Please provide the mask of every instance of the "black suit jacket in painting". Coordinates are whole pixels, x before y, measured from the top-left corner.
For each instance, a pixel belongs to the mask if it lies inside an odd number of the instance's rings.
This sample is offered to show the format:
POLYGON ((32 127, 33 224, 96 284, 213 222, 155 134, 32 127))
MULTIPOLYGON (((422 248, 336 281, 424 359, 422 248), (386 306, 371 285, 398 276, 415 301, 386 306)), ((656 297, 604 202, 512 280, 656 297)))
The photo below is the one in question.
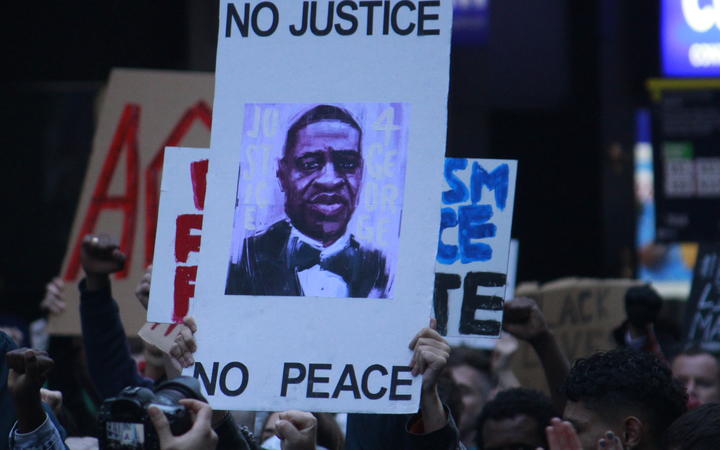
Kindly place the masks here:
MULTIPOLYGON (((297 274, 298 269, 292 266, 288 248, 288 242, 291 232, 291 225, 284 220, 274 224, 265 231, 257 235, 249 237, 244 240, 241 259, 236 263, 231 263, 229 267, 225 295, 255 295, 304 296, 297 274)), ((342 268, 338 272, 347 284, 350 297, 365 298, 387 298, 389 279, 385 257, 379 250, 364 248, 351 236, 347 246, 337 254, 332 256, 335 266, 342 268)))

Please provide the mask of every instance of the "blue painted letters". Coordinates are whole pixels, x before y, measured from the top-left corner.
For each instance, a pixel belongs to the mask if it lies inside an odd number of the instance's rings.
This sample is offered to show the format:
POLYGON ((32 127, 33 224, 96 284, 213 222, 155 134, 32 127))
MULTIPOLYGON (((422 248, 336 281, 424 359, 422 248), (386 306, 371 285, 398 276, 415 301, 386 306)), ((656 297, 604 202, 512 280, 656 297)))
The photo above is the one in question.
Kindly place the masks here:
POLYGON ((467 201, 468 197, 468 190, 464 183, 453 174, 454 170, 464 170, 467 166, 467 159, 463 158, 445 158, 444 174, 447 183, 452 189, 442 193, 442 200, 444 204, 448 204, 461 203, 467 201))
POLYGON ((507 164, 501 164, 496 169, 489 173, 475 161, 472 168, 471 185, 471 199, 473 204, 477 204, 482 199, 482 188, 484 184, 490 190, 495 192, 495 203, 500 210, 504 210, 507 201, 509 180, 509 168, 507 164))
POLYGON ((471 239, 478 239, 490 237, 494 237, 496 233, 496 225, 487 223, 493 214, 491 205, 467 205, 459 208, 459 240, 461 261, 463 264, 476 261, 489 261, 492 257, 492 249, 488 244, 480 243, 472 243, 471 239))

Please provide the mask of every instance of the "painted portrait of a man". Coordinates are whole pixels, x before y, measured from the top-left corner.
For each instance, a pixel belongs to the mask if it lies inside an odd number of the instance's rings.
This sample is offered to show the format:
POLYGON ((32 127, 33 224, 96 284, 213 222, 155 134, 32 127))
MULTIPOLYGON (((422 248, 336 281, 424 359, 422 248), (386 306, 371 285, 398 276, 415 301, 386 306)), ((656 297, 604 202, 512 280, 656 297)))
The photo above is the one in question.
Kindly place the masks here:
MULTIPOLYGON (((377 177, 377 171, 371 169, 369 176, 364 151, 364 134, 362 126, 348 110, 340 106, 321 104, 307 109, 291 122, 286 131, 277 161, 275 174, 281 191, 282 215, 268 225, 245 235, 242 242, 242 251, 237 260, 230 260, 225 295, 256 295, 375 298, 387 298, 393 277, 386 250, 359 240, 352 231, 355 213, 358 209, 366 177, 377 177)), ((378 195, 364 203, 368 209, 383 207, 378 195)), ((372 154, 384 149, 375 145, 372 154)), ((382 188, 374 187, 374 192, 383 192, 382 188)), ((393 197, 395 207, 399 199, 393 197)))

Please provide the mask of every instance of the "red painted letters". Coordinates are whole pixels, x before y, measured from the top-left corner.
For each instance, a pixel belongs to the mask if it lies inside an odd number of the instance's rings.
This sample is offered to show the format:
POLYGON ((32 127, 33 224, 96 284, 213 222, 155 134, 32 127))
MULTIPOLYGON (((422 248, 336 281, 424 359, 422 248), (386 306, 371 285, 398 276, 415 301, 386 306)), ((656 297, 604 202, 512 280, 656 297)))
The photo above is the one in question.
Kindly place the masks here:
POLYGON ((94 232, 100 213, 104 210, 119 209, 124 213, 120 248, 127 256, 125 268, 115 276, 121 279, 127 277, 131 265, 132 249, 135 232, 138 195, 138 176, 139 172, 137 135, 140 116, 140 106, 135 104, 127 104, 124 109, 93 192, 88 211, 83 221, 78 234, 75 239, 68 265, 63 276, 66 281, 76 280, 79 271, 81 246, 84 236, 94 232), (123 149, 125 147, 126 159, 125 190, 124 196, 112 196, 107 193, 123 149))

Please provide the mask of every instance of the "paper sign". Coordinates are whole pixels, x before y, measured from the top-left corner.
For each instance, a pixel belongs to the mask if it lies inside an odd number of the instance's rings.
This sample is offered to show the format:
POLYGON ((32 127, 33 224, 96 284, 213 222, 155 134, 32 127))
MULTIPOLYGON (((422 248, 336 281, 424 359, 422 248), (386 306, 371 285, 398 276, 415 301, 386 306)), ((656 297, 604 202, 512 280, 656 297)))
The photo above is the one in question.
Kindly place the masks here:
POLYGON ((442 191, 441 221, 437 253, 434 306, 439 331, 454 346, 489 337, 498 338, 501 330, 503 307, 508 281, 508 265, 517 165, 517 161, 480 159, 446 158, 444 168, 446 190, 442 191))
POLYGON ((189 300, 194 294, 201 237, 208 165, 209 149, 167 147, 165 152, 158 219, 158 232, 156 236, 153 263, 151 288, 147 318, 148 322, 181 322, 189 308, 189 300))
POLYGON ((145 311, 135 298, 135 288, 153 257, 153 253, 163 153, 164 147, 182 144, 207 147, 209 140, 213 78, 211 74, 117 69, 112 72, 100 113, 92 151, 62 270, 62 276, 66 284, 66 300, 68 304, 64 314, 51 318, 50 331, 55 334, 80 334, 78 283, 84 276, 80 263, 80 247, 83 237, 89 233, 107 233, 117 239, 123 252, 128 256, 125 270, 112 277, 113 296, 118 300, 121 316, 126 333, 134 335, 145 322, 145 311))
POLYGON ((435 248, 439 217, 436 210, 426 207, 436 202, 445 145, 452 2, 421 0, 385 3, 312 1, 220 1, 220 22, 210 163, 196 292, 189 309, 198 322, 196 365, 185 373, 197 377, 212 407, 222 409, 269 410, 298 409, 320 411, 405 413, 418 410, 421 379, 410 375, 408 342, 428 321, 431 312, 435 248))
MULTIPOLYGON (((522 285, 517 288, 516 296, 530 297, 537 301, 549 326, 563 351, 571 362, 580 357, 586 357, 598 351, 608 350, 617 347, 611 338, 611 331, 620 325, 625 318, 624 299, 627 289, 643 284, 635 280, 612 279, 604 280, 567 278, 541 285, 522 285)), ((542 390, 549 392, 542 367, 532 347, 527 343, 520 341, 520 345, 512 360, 512 369, 522 386, 542 390)))

